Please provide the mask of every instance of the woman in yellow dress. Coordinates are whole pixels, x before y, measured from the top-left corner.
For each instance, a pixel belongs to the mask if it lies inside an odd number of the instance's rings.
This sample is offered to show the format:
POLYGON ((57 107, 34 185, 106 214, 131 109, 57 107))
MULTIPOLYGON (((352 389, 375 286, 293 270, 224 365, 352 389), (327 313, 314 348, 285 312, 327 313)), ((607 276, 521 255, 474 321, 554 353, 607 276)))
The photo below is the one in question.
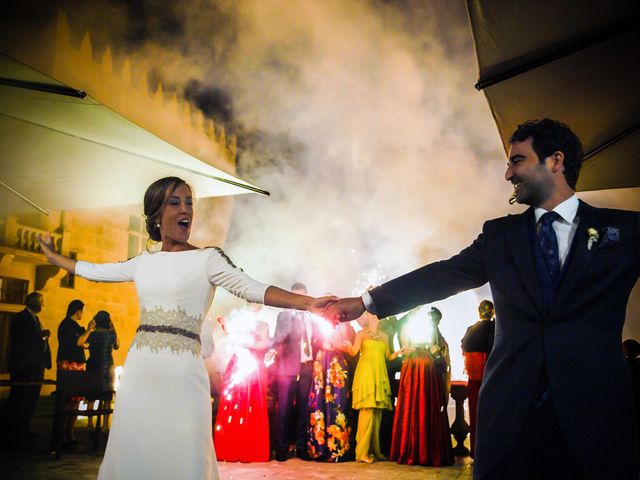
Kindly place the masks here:
POLYGON ((386 334, 378 329, 379 319, 366 311, 358 320, 363 329, 357 333, 353 345, 348 340, 344 342, 345 350, 354 356, 360 351, 360 357, 354 375, 352 389, 352 408, 359 410, 356 438, 356 449, 355 453, 356 461, 361 461, 367 463, 385 459, 380 450, 380 443, 379 434, 382 410, 392 408, 391 397, 391 390, 386 365, 386 360, 393 360, 410 349, 403 349, 390 353, 386 334))

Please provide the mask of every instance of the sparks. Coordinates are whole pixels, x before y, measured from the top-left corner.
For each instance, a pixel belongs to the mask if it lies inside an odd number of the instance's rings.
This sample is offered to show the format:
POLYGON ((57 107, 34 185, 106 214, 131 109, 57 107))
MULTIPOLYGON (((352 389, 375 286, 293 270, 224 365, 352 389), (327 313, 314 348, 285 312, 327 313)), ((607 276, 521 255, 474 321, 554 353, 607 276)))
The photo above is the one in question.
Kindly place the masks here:
POLYGON ((352 292, 355 295, 360 295, 370 287, 375 286, 382 284, 386 280, 387 276, 380 272, 381 266, 379 264, 374 267, 368 271, 362 272, 360 276, 356 282, 356 285, 352 292))

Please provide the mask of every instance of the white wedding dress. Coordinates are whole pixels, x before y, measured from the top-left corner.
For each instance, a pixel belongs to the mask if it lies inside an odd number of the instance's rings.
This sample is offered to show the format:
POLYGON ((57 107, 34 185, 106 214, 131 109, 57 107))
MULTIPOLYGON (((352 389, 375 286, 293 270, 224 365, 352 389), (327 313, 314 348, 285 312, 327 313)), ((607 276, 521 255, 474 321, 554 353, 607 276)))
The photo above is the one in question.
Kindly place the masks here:
POLYGON ((112 282, 135 281, 141 311, 140 326, 128 353, 116 398, 114 413, 105 455, 97 478, 107 480, 133 479, 208 480, 218 478, 217 463, 213 446, 210 389, 209 381, 200 352, 199 336, 203 318, 210 306, 216 286, 221 286, 232 293, 251 302, 263 303, 267 286, 252 279, 233 265, 223 252, 215 247, 189 251, 144 253, 125 262, 104 264, 95 264, 79 261, 76 266, 76 274, 89 280, 112 282))

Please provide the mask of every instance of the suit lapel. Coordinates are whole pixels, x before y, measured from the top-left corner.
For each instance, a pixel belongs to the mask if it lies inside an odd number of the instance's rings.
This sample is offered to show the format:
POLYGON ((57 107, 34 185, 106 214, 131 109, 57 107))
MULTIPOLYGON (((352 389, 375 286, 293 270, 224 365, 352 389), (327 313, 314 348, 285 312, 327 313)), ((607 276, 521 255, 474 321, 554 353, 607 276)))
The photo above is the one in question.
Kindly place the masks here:
POLYGON ((589 251, 588 246, 588 237, 587 230, 592 227, 599 231, 605 224, 607 220, 606 215, 600 210, 580 201, 578 212, 579 222, 566 260, 566 264, 563 268, 562 275, 560 279, 554 305, 560 307, 567 301, 567 297, 572 293, 598 251, 598 245, 595 243, 589 251))
POLYGON ((514 220, 512 225, 506 232, 508 241, 513 255, 515 268, 522 284, 530 297, 532 305, 539 311, 541 318, 544 314, 541 289, 538 272, 535 263, 535 254, 530 233, 534 227, 535 218, 533 208, 530 208, 521 214, 513 216, 514 220))

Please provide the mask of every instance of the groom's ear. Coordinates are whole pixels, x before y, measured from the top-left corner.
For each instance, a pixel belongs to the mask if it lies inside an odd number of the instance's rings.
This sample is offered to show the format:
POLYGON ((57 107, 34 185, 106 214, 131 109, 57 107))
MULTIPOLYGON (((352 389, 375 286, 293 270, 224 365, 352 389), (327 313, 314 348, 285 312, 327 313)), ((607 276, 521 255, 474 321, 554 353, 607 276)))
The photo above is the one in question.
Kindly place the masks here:
POLYGON ((565 156, 563 152, 559 150, 557 150, 547 157, 551 160, 550 166, 552 173, 564 173, 564 162, 565 156))

